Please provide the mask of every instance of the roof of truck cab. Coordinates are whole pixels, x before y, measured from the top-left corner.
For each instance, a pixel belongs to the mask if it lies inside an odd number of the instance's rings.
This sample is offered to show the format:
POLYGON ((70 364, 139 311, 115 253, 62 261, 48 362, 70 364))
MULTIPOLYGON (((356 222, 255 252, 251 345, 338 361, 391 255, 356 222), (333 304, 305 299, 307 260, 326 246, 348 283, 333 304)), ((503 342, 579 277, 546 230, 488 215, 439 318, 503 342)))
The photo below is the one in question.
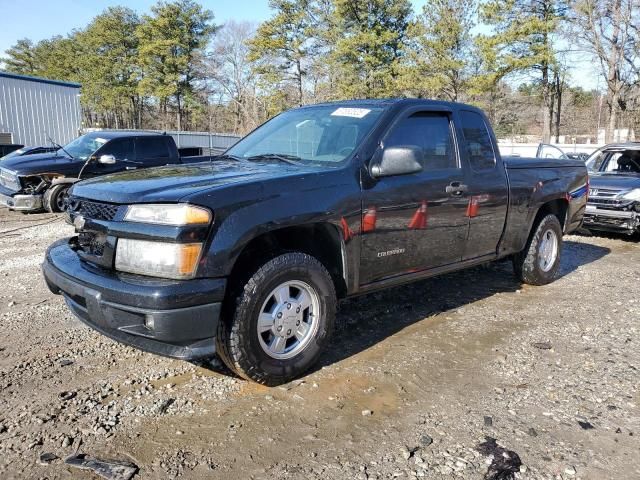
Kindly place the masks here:
POLYGON ((125 137, 134 137, 163 136, 167 135, 155 132, 140 131, 106 130, 98 130, 96 131, 86 132, 89 134, 101 137, 107 139, 111 139, 125 137))
POLYGON ((384 98, 380 99, 365 99, 343 100, 306 105, 300 108, 322 106, 370 106, 387 107, 395 105, 418 106, 426 106, 424 107, 435 106, 444 107, 452 109, 458 109, 462 108, 476 110, 480 110, 476 107, 471 105, 461 103, 419 98, 384 98))

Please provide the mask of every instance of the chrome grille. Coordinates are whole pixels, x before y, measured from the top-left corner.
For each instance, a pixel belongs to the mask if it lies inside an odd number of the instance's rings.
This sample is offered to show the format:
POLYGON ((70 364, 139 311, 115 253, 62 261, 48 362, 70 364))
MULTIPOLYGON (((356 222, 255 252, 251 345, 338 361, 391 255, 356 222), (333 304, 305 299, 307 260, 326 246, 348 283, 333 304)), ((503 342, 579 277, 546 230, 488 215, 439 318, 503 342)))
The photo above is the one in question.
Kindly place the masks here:
POLYGON ((608 209, 619 209, 625 207, 634 202, 622 198, 618 198, 619 194, 625 190, 618 189, 612 189, 592 187, 589 193, 588 203, 599 208, 608 209))
POLYGON ((613 189, 599 188, 593 187, 590 189, 589 196, 592 198, 610 198, 614 197, 621 192, 621 190, 613 189))

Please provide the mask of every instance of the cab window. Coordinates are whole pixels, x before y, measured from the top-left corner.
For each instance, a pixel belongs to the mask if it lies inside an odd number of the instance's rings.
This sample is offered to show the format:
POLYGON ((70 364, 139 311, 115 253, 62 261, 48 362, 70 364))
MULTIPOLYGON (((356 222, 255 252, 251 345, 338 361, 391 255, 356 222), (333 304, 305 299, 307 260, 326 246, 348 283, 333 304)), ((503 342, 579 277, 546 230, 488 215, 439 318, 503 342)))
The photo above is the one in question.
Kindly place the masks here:
POLYGON ((465 110, 460 112, 461 124, 465 140, 467 153, 472 169, 477 171, 495 168, 496 160, 491 139, 486 125, 481 115, 475 112, 465 110))
POLYGON ((455 169, 459 168, 452 135, 450 118, 447 114, 430 112, 417 112, 399 121, 384 141, 384 148, 407 146, 418 147, 423 153, 423 167, 424 171, 446 169, 455 169))
POLYGON ((136 140, 136 151, 138 160, 155 159, 162 159, 170 157, 169 150, 166 143, 162 137, 143 137, 136 140))
POLYGON ((123 138, 119 139, 115 139, 109 142, 97 152, 100 155, 112 155, 118 160, 132 160, 134 148, 132 139, 123 138))

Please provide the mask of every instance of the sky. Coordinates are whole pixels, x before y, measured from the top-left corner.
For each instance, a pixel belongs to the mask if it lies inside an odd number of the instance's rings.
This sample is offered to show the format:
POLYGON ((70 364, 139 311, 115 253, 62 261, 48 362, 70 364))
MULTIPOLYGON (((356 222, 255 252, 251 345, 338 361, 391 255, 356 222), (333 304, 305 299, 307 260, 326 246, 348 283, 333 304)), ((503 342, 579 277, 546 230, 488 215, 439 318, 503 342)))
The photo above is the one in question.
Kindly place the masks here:
MULTIPOLYGON (((2 27, 0 27, 0 56, 20 38, 27 38, 37 41, 57 35, 65 35, 76 28, 83 28, 98 14, 109 6, 126 5, 141 14, 148 13, 155 0, 0 0, 0 10, 3 14, 2 27)), ((215 23, 222 24, 229 20, 259 22, 268 19, 271 14, 267 0, 199 0, 202 5, 215 13, 215 23)), ((579 85, 586 89, 598 88, 597 74, 593 70, 593 64, 585 60, 584 56, 575 57, 571 75, 571 83, 579 85)), ((416 12, 421 12, 425 0, 411 0, 416 12)))

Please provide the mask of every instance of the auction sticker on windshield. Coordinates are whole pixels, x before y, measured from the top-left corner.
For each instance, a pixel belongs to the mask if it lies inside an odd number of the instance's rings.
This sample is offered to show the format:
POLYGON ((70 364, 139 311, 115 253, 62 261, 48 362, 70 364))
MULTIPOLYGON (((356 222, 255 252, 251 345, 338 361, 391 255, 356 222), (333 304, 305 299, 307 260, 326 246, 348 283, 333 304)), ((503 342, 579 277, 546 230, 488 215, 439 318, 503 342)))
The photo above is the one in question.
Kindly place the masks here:
POLYGON ((340 107, 330 114, 333 116, 343 116, 357 118, 362 118, 368 114, 371 110, 370 109, 356 108, 352 108, 340 107))

